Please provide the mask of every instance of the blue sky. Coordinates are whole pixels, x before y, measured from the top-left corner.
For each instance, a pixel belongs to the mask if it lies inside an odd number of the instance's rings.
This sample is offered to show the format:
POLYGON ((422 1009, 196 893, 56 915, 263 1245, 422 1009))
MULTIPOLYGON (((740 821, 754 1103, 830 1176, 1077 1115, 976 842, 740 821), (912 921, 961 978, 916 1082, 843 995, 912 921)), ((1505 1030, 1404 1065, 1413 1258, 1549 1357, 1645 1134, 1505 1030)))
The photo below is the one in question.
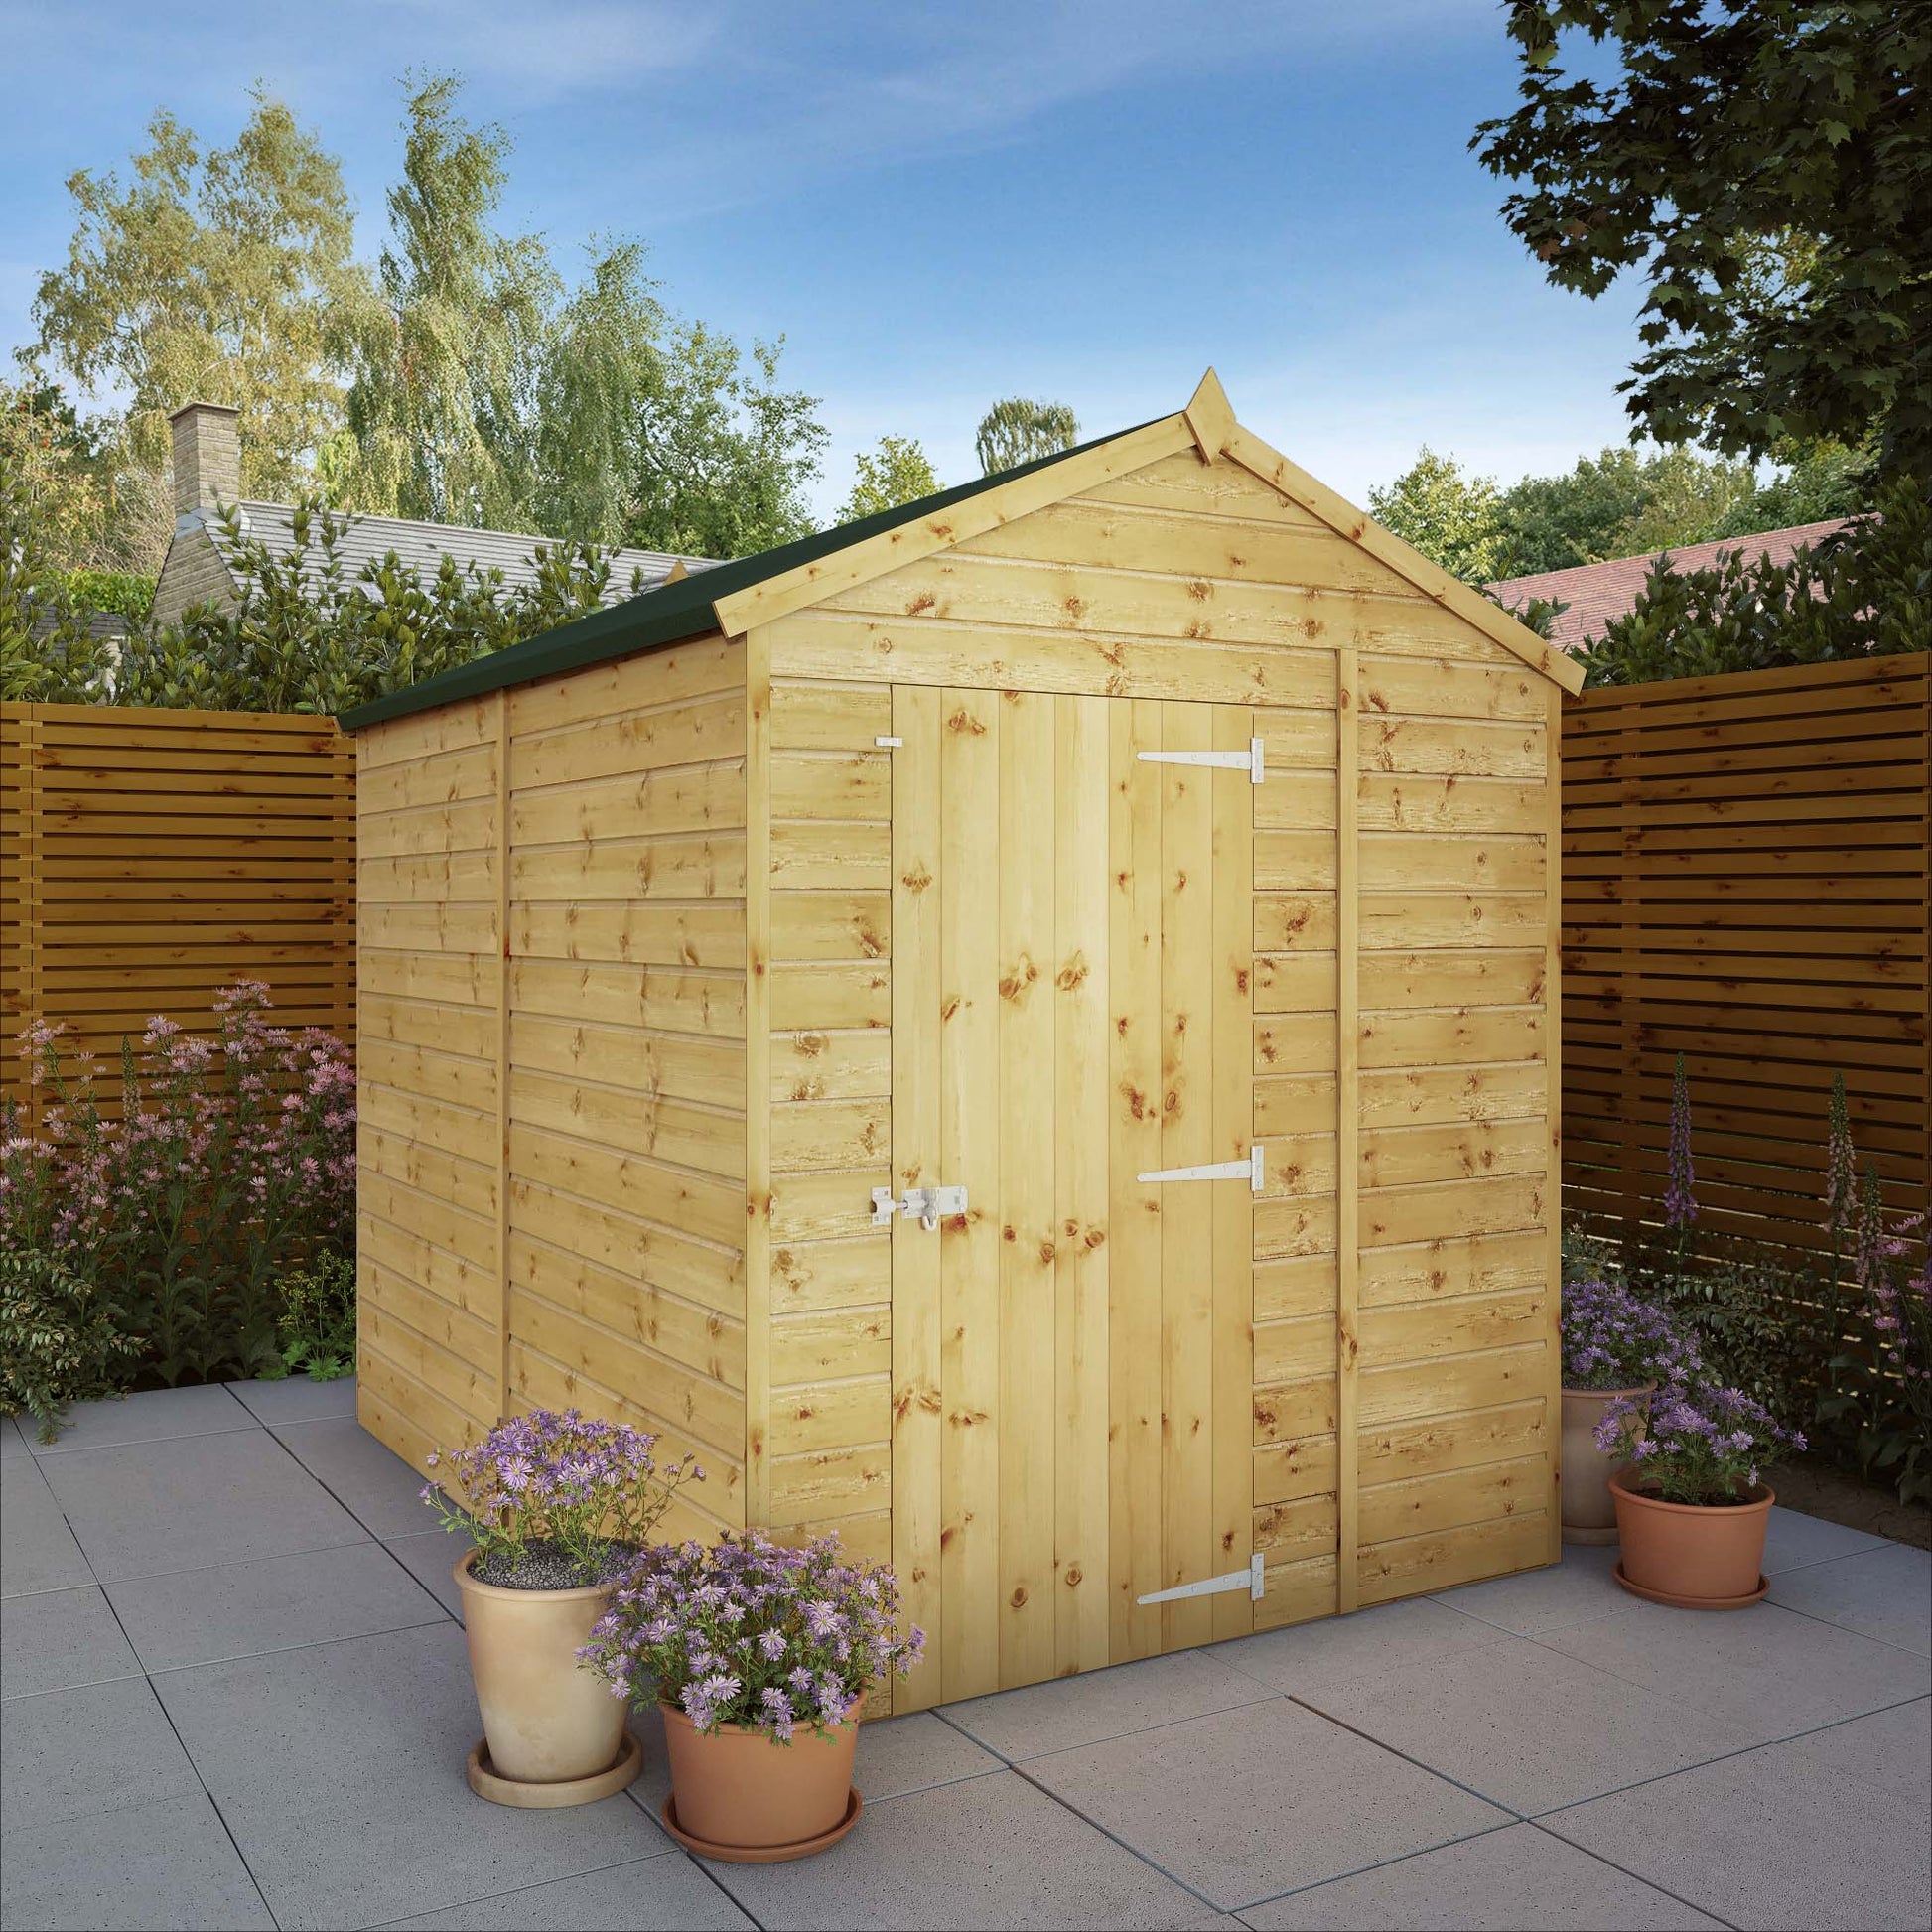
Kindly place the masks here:
POLYGON ((849 486, 853 452, 888 432, 919 437, 948 483, 976 475, 971 431, 989 400, 1015 391, 1070 401, 1090 434, 1177 408, 1212 361, 1245 423, 1357 501, 1428 443, 1504 479, 1557 468, 1627 434, 1615 386, 1635 349, 1632 294, 1590 303, 1553 291, 1498 219, 1499 187, 1465 150, 1474 122, 1513 105, 1514 68, 1494 0, 985 1, 965 8, 726 0, 707 5, 607 0, 360 0, 212 7, 0 0, 0 42, 17 68, 0 136, 0 337, 24 343, 37 272, 60 259, 72 226, 64 182, 73 169, 120 166, 161 102, 211 144, 231 139, 261 78, 342 156, 371 256, 400 150, 398 75, 414 65, 463 73, 470 113, 504 123, 517 143, 504 225, 544 230, 563 262, 593 232, 642 236, 670 306, 745 338, 785 333, 787 380, 820 396, 833 443, 817 506, 828 515, 849 486))

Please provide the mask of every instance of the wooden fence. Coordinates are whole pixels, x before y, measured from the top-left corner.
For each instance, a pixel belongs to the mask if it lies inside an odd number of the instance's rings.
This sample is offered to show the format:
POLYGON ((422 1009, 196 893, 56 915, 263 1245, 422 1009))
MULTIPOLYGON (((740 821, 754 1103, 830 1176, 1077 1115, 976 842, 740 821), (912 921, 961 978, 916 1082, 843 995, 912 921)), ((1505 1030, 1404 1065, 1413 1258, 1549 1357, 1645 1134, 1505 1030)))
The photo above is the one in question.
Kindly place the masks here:
POLYGON ((1563 806, 1565 889, 1563 1047, 1566 1209, 1616 1235, 1662 1218, 1673 1061, 1684 1053, 1692 1096, 1700 1229, 1756 1237, 1792 1250, 1820 1247, 1828 1097, 1834 1072, 1845 1073, 1860 1158, 1875 1161, 1890 1206, 1921 1210, 1932 1193, 1932 1063, 1928 1063, 1928 793, 1932 783, 1932 654, 1587 692, 1566 709, 1563 806))
POLYGON ((268 982, 282 1024, 322 1026, 350 1038, 354 1020, 354 769, 352 749, 329 720, 299 716, 0 704, 0 1020, 4 1091, 23 1100, 28 1089, 13 1038, 34 1016, 67 1023, 80 1038, 111 1058, 124 1035, 139 1035, 151 1014, 166 1013, 192 1031, 207 1031, 215 990, 247 976, 268 982))

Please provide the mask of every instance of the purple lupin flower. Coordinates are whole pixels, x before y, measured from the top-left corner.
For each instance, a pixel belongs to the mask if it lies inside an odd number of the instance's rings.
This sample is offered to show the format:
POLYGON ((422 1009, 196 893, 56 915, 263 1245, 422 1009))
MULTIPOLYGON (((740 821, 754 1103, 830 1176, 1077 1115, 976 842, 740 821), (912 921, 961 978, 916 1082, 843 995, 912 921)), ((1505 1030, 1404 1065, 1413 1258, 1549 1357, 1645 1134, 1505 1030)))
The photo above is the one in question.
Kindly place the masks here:
POLYGON ((1665 1203, 1667 1224, 1676 1229, 1687 1230, 1698 1218, 1699 1208, 1694 1194, 1695 1176, 1691 1141, 1691 1119, 1686 1062, 1682 1051, 1676 1056, 1670 1117, 1669 1175, 1665 1203))

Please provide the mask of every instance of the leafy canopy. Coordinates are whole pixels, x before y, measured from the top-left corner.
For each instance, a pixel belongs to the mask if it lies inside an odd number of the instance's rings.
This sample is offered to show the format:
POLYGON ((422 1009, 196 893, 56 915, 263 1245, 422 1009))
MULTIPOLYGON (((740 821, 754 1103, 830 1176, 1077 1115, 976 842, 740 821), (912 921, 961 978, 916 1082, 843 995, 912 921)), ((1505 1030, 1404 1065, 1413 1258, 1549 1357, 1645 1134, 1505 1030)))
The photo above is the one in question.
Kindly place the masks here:
POLYGON ((1521 104, 1511 116, 1481 123, 1471 143, 1487 168, 1515 185, 1502 213, 1559 286, 1595 298, 1628 270, 1647 283, 1627 408, 1646 436, 1761 458, 1794 441, 1876 439, 1883 467, 1932 476, 1932 8, 1890 0, 1511 0, 1508 31, 1519 47, 1521 104), (1562 65, 1566 34, 1614 45, 1620 69, 1609 80, 1591 80, 1562 65))
POLYGON ((1065 404, 1015 397, 994 403, 976 428, 975 449, 984 475, 994 475, 1075 446, 1080 430, 1073 410, 1065 404))
POLYGON ((1466 476, 1452 457, 1440 455, 1424 445, 1412 467, 1388 486, 1369 489, 1369 508, 1383 525, 1450 573, 1470 583, 1481 584, 1499 576, 1504 547, 1500 492, 1494 479, 1466 476))
POLYGON ((874 450, 858 452, 854 484, 839 514, 841 521, 848 521, 895 508, 937 492, 942 487, 919 441, 885 435, 874 450))

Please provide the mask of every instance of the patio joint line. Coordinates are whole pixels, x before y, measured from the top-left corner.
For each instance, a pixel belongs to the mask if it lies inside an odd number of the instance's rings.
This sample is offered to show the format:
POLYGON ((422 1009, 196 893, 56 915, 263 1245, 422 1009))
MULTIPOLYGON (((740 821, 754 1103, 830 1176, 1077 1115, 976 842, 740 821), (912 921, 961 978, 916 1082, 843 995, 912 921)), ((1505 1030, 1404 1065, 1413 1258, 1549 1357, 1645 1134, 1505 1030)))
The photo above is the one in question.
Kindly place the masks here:
POLYGON ((1365 1864, 1245 1902, 1228 1910, 1234 1914, 1256 1909, 1375 1871, 1383 1869, 1459 1845, 1468 1844, 1531 1821, 1512 1816, 1471 1833, 1371 1862, 1365 1864))
POLYGON ((1301 1697, 1286 1693, 1290 1702, 1296 1703, 1330 1724, 1372 1744, 1431 1776, 1449 1784, 1483 1803, 1508 1814, 1509 1822, 1528 1822, 1528 1816, 1505 1802, 1434 1766, 1367 1730, 1301 1697))
MULTIPOLYGON (((1789 1603, 1773 1603, 1766 1598, 1767 1606, 1783 1610, 1868 1642, 1877 1644, 1920 1662, 1927 1661, 1927 1653, 1914 1650, 1904 1645, 1894 1643, 1887 1639, 1874 1636, 1833 1619, 1789 1603)), ((1776 1579, 1771 1579, 1774 1586, 1776 1579)), ((1792 1573, 1778 1573, 1784 1575, 1792 1573)))
POLYGON ((1892 1702, 1783 1735, 1739 1747, 1664 1772, 1536 1813, 1524 1815, 1524 1822, 1539 1823, 1607 1798, 1682 1776, 1710 1766, 1813 1736, 1889 1712, 1932 1701, 1932 1692, 1919 1692, 1892 1702))
MULTIPOLYGON (((974 1737, 961 1726, 946 1719, 942 1711, 935 1706, 932 1713, 963 1736, 989 1750, 1019 1778, 1053 1804, 1118 1846, 1132 1857, 1199 1900, 1213 1913, 1226 1913, 1230 1909, 1201 1891, 1198 1886, 1174 1873, 1150 1855, 1083 1811, 1064 1797, 1043 1785, 1026 1769, 1024 1762, 1008 1758, 1004 1753, 974 1737)), ((1120 1733, 1121 1736, 1142 1735, 1144 1731, 1120 1733)), ((1147 1729, 1168 1728, 1170 1725, 1161 1725, 1147 1729)), ((1086 1748, 1090 1746, 1069 1746, 1068 1750, 1086 1748)), ((1118 1741, 1109 1737, 1095 1742, 1118 1741)), ((1230 1707, 1244 1710, 1249 1706, 1230 1707)), ((1198 1714, 1212 1717, 1217 1713, 1198 1714)), ((1055 1753, 1038 1753, 1043 1757, 1055 1753)))
POLYGON ((677 1853, 680 1848, 667 1843, 661 1850, 647 1853, 636 1859, 622 1859, 524 1885, 514 1886, 502 1891, 479 1895, 423 1906, 398 1918, 379 1922, 365 1928, 363 1932, 392 1932, 393 1928, 406 1925, 411 1919, 439 1912, 460 1912, 470 1907, 515 1897, 554 1884, 566 1883, 636 1864, 653 1863, 677 1853))
MULTIPOLYGON (((282 1922, 270 1904, 261 1883, 233 1832, 217 1799, 209 1788, 193 1753, 190 1749, 150 1673, 143 1668, 143 1680, 218 1823, 251 1886, 255 1891, 270 1925, 283 1932, 282 1922)), ((101 1593, 122 1637, 139 1663, 139 1653, 103 1586, 101 1593)))
POLYGON ((151 1668, 143 1666, 144 1674, 152 1678, 288 1654, 308 1649, 330 1647, 339 1644, 435 1627, 438 1621, 455 1621, 437 1604, 440 1617, 416 1623, 395 1624, 342 1636, 317 1638, 255 1650, 242 1650, 185 1663, 151 1668))
POLYGON ((1674 1891, 1659 1881, 1619 1863, 1593 1848, 1580 1845, 1536 1819, 1525 1820, 1529 1826, 1574 1851, 1580 1851, 1619 1872, 1727 1928, 1729 1932, 1740 1932, 1736 1923, 1707 1905, 1703 1905, 1674 1891))

